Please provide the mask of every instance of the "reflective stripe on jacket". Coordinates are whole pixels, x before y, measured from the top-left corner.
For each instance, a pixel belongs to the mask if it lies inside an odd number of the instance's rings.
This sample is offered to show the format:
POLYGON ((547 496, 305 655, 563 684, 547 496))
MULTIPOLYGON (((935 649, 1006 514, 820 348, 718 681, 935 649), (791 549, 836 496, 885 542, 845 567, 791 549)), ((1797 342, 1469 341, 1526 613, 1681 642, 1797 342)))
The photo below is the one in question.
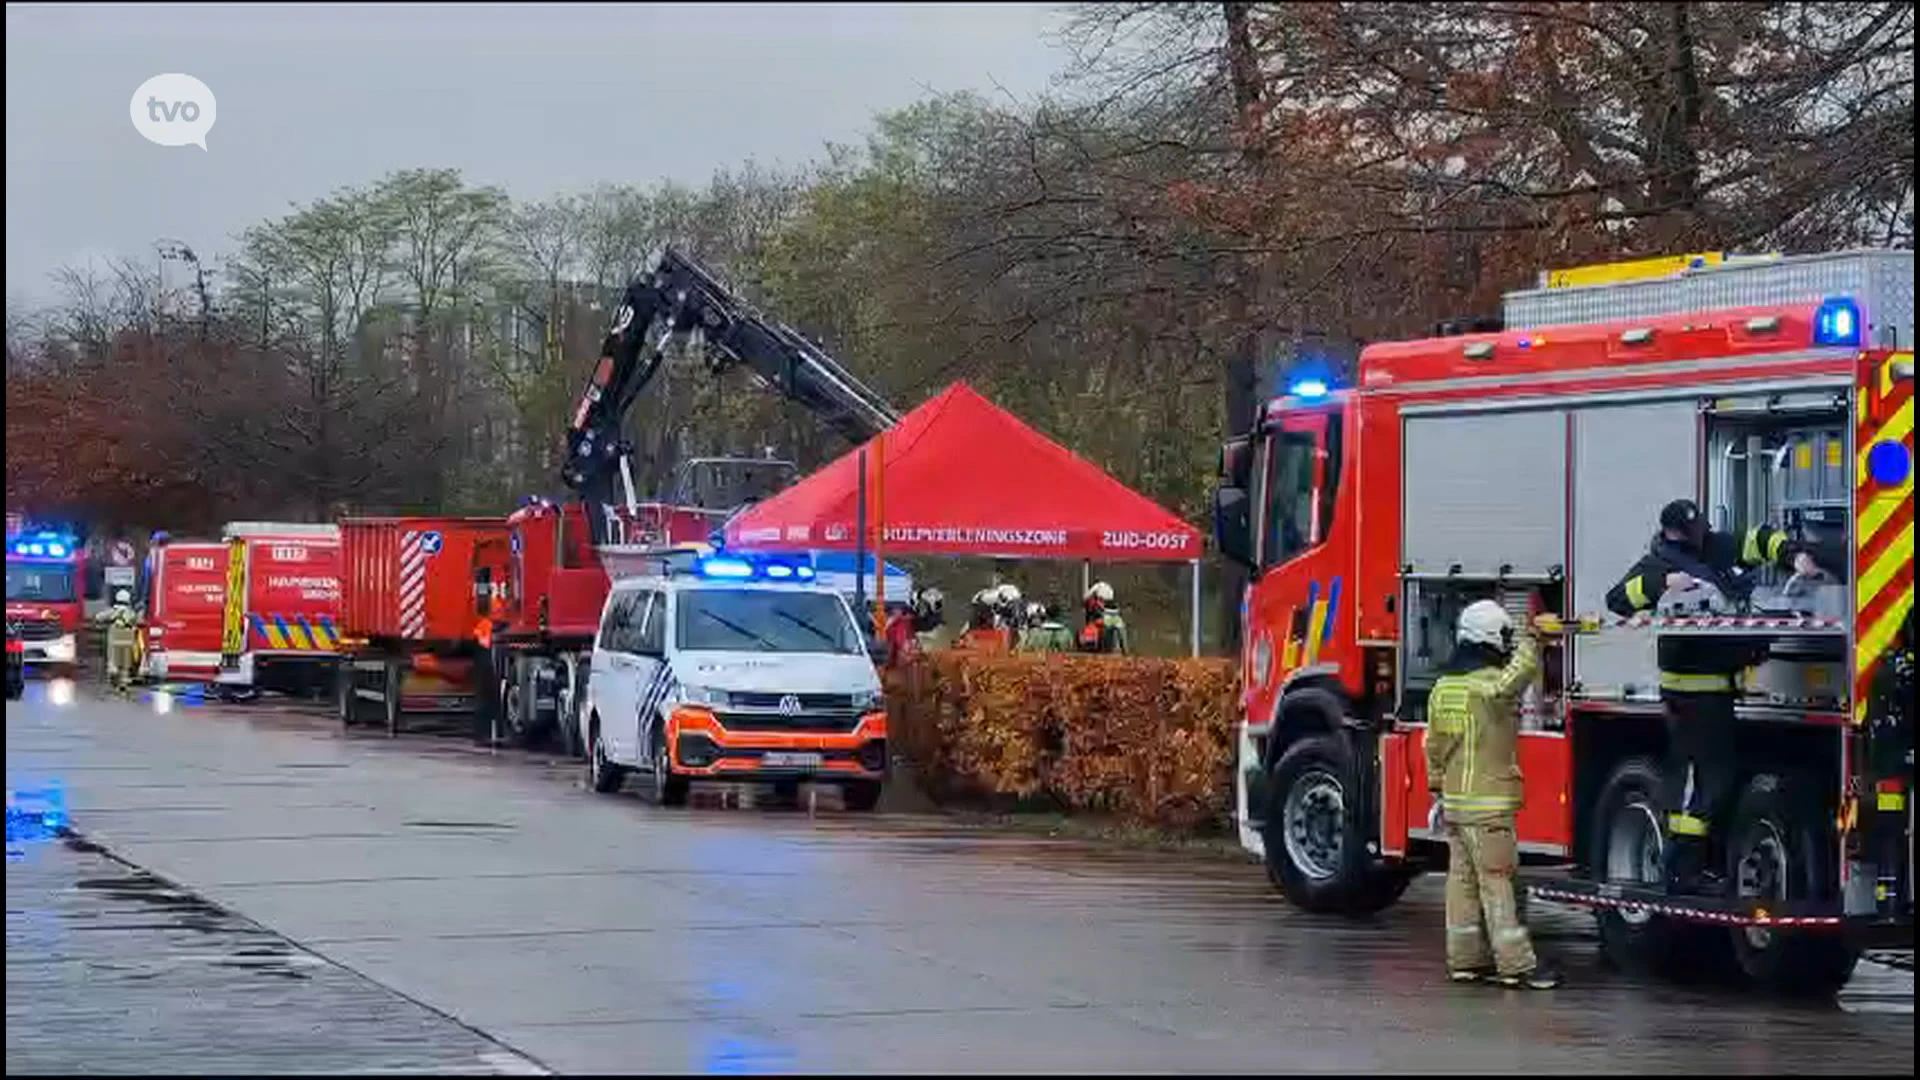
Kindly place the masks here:
POLYGON ((1446 819, 1461 824, 1483 824, 1511 817, 1521 804, 1522 779, 1517 760, 1518 700, 1538 669, 1538 649, 1531 634, 1521 634, 1512 657, 1503 668, 1486 667, 1471 672, 1444 676, 1436 682, 1429 697, 1426 748, 1429 787, 1439 791, 1446 819))

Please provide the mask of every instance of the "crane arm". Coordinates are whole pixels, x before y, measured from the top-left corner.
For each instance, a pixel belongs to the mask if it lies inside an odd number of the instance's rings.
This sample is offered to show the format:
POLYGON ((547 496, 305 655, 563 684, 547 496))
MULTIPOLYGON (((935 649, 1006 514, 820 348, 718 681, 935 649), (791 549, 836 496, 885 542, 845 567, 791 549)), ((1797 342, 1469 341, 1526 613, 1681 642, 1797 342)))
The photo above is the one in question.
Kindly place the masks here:
POLYGON ((863 442, 895 423, 900 416, 888 403, 796 330, 761 314, 691 258, 669 248, 652 269, 629 285, 602 346, 600 361, 570 420, 562 479, 587 505, 598 535, 604 536, 603 508, 616 502, 616 482, 623 484, 626 505, 635 503, 630 473, 631 444, 621 438, 621 423, 642 390, 653 380, 675 337, 691 332, 701 334, 710 368, 717 373, 734 365, 745 366, 761 384, 802 405, 851 442, 863 442))

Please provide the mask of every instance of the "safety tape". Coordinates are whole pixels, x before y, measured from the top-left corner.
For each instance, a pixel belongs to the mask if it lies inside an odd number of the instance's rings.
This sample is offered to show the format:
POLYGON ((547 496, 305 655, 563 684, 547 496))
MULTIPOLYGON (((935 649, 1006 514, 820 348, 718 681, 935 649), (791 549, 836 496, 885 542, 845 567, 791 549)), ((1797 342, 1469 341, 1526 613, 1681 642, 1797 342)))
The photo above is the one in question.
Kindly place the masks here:
POLYGON ((1548 886, 1534 885, 1528 890, 1534 899, 1593 907, 1603 907, 1663 914, 1688 920, 1736 926, 1839 926, 1844 920, 1839 916, 1795 916, 1747 915, 1709 911, 1685 906, 1594 895, 1561 890, 1548 886))
POLYGON ((1669 617, 1644 614, 1624 617, 1611 615, 1581 617, 1578 629, 1601 628, 1638 628, 1716 630, 1727 629, 1750 630, 1819 630, 1844 631, 1847 623, 1842 619, 1808 616, 1723 616, 1669 617))

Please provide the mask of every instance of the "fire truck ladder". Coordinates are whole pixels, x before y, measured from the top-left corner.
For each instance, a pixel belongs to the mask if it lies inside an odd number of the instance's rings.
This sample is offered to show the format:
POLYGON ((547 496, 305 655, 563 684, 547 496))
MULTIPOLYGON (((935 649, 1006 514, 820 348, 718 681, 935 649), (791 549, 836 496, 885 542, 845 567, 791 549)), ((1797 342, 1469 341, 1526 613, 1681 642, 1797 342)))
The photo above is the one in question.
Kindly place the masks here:
POLYGON ((630 463, 633 446, 619 435, 623 418, 656 374, 675 338, 698 333, 711 371, 717 372, 736 365, 745 366, 759 382, 822 417, 828 426, 855 444, 870 439, 900 419, 893 407, 795 329, 761 314, 691 258, 669 248, 653 268, 630 283, 601 348, 601 359, 570 420, 562 479, 585 503, 597 541, 610 540, 606 509, 622 500, 630 508, 637 504, 630 463))

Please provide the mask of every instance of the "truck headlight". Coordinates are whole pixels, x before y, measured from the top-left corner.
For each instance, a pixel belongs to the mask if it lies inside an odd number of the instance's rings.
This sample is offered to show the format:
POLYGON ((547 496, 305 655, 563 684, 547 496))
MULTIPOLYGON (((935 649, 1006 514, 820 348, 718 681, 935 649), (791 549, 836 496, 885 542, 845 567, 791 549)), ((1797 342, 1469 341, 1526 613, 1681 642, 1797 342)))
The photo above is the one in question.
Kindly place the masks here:
POLYGON ((727 691, 703 687, 682 687, 681 698, 684 704, 705 706, 715 708, 724 708, 730 704, 730 697, 727 691))
POLYGON ((881 690, 871 689, 857 692, 851 695, 853 709, 857 711, 868 711, 878 708, 883 704, 884 696, 881 690))
POLYGON ((44 650, 49 660, 60 661, 70 661, 74 659, 76 654, 75 640, 73 635, 67 634, 48 642, 44 650))

